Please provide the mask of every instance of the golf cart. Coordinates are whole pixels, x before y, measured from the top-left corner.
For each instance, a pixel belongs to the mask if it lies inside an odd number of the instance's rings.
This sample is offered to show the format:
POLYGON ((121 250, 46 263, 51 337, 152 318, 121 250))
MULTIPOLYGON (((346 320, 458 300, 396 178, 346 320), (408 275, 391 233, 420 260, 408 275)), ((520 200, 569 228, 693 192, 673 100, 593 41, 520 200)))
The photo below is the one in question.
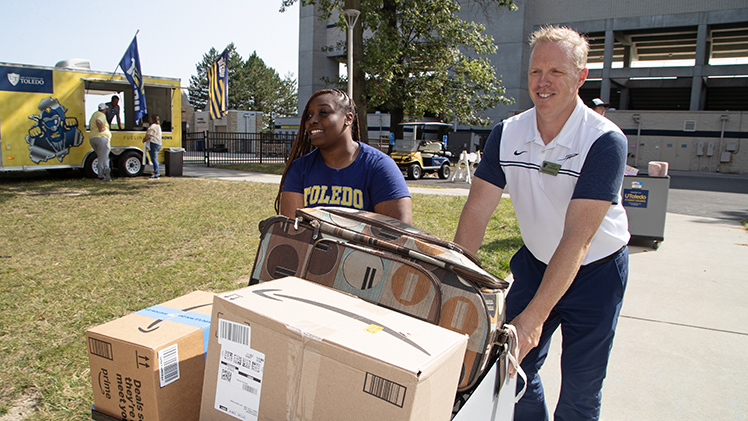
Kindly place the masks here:
POLYGON ((452 127, 448 124, 437 122, 415 122, 411 123, 402 123, 403 126, 413 126, 413 139, 396 140, 390 155, 404 173, 408 179, 420 179, 424 173, 436 173, 442 179, 448 179, 451 173, 450 160, 452 154, 445 149, 444 143, 437 138, 428 139, 427 129, 447 127, 452 127))
POLYGON ((444 150, 442 142, 417 141, 419 140, 406 139, 406 140, 396 140, 391 156, 395 161, 400 169, 405 173, 407 178, 415 180, 420 179, 425 172, 432 173, 437 173, 441 179, 448 179, 451 173, 450 160, 451 152, 444 150))

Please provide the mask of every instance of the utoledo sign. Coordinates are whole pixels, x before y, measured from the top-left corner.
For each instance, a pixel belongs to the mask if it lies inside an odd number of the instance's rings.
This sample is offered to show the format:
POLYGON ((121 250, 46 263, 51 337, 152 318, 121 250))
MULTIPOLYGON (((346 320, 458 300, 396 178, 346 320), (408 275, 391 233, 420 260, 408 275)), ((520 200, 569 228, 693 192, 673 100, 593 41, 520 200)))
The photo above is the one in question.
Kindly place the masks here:
POLYGON ((40 93, 53 93, 53 74, 52 70, 33 69, 18 67, 0 66, 0 90, 5 91, 40 93))
POLYGON ((649 192, 648 190, 628 189, 624 189, 623 196, 623 205, 628 207, 632 207, 647 208, 649 192))

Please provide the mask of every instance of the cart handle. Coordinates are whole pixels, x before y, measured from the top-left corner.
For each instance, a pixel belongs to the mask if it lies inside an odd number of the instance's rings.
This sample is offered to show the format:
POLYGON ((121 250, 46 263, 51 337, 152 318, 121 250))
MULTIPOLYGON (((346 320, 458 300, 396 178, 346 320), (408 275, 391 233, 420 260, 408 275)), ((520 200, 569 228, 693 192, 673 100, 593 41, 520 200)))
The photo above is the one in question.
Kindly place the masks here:
POLYGON ((527 377, 520 365, 517 358, 519 350, 517 338, 517 332, 515 327, 510 324, 504 324, 500 331, 506 339, 504 343, 501 345, 506 353, 508 361, 523 381, 523 387, 517 394, 515 397, 515 403, 518 403, 525 393, 527 386, 527 377))

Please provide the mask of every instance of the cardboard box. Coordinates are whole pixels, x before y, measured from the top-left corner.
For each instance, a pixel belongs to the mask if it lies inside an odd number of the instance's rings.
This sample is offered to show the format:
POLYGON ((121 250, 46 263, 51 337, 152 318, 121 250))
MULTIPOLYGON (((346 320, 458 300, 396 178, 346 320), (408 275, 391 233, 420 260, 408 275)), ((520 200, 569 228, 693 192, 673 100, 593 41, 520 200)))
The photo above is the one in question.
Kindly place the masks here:
POLYGON ((201 420, 401 420, 450 420, 468 337, 323 286, 296 278, 289 277, 263 283, 236 291, 215 295, 201 411, 201 420))
POLYGON ((86 336, 94 398, 95 411, 123 420, 142 420, 155 421, 178 420, 198 420, 211 312, 214 294, 197 291, 156 306, 150 307, 88 330, 86 336))

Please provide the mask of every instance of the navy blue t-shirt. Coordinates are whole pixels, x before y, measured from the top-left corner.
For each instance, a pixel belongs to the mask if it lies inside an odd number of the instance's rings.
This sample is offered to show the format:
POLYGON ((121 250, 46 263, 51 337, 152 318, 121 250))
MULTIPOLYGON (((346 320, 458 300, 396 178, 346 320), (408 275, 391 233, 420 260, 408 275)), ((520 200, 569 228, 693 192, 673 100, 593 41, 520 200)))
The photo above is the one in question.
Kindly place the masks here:
POLYGON ((350 165, 341 169, 330 168, 325 164, 318 148, 294 161, 288 169, 282 191, 294 192, 303 194, 305 207, 332 206, 351 208, 373 212, 376 204, 386 201, 411 196, 401 171, 390 157, 377 149, 360 142, 360 151, 354 162, 350 165))

